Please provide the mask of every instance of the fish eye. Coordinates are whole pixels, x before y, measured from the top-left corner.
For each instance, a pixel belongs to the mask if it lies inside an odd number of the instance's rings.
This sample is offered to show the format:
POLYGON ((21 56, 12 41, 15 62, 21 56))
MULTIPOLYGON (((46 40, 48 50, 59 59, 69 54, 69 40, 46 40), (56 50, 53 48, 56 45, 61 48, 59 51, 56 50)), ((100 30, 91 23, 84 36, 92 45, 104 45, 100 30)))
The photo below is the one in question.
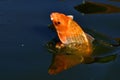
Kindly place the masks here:
POLYGON ((57 24, 60 24, 60 22, 57 22, 57 24))
POLYGON ((56 26, 57 25, 62 24, 59 22, 58 20, 58 22, 54 22, 56 26))

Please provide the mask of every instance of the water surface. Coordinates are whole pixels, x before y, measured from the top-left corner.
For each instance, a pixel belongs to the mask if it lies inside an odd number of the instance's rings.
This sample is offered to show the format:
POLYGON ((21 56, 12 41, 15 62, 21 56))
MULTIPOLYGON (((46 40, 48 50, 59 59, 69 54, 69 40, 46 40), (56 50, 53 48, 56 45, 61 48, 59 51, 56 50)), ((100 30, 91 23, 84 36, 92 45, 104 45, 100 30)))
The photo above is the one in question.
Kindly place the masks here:
MULTIPOLYGON (((74 6, 81 4, 83 2, 80 0, 29 0, 1 0, 0 3, 0 45, 0 79, 3 80, 7 80, 11 79, 18 80, 42 80, 40 79, 47 80, 77 80, 75 79, 84 80, 119 80, 120 69, 120 58, 118 58, 114 61, 109 63, 103 64, 81 64, 75 67, 54 76, 49 75, 48 72, 48 68, 50 64, 52 55, 48 52, 45 46, 45 44, 55 36, 55 33, 48 29, 48 24, 52 24, 51 23, 49 16, 51 12, 55 11, 74 15, 74 19, 84 28, 90 28, 114 38, 115 37, 120 37, 120 13, 104 14, 92 14, 82 15, 81 13, 74 9, 74 6)), ((117 7, 119 7, 120 3, 107 0, 94 0, 92 1, 96 2, 113 5, 117 7)), ((120 51, 118 48, 118 52, 120 51)))

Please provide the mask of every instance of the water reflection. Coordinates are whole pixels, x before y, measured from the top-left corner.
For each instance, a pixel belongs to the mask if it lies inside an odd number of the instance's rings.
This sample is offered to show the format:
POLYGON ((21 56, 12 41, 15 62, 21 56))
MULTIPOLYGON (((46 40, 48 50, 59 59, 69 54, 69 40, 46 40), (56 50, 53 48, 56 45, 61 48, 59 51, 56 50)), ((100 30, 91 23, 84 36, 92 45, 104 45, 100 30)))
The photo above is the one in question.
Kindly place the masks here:
POLYGON ((82 13, 87 14, 106 14, 115 13, 119 13, 120 12, 120 8, 109 4, 98 3, 94 2, 87 2, 89 1, 86 2, 83 4, 78 5, 74 7, 76 10, 82 13))
MULTIPOLYGON (((56 38, 53 39, 47 43, 47 48, 50 53, 52 53, 52 59, 51 64, 48 71, 49 74, 55 74, 59 73, 76 65, 81 64, 85 64, 100 63, 106 63, 112 61, 116 59, 117 55, 116 51, 119 46, 119 42, 118 44, 119 38, 117 38, 117 41, 110 38, 106 36, 89 29, 86 29, 86 32, 93 36, 96 39, 93 43, 93 47, 94 51, 93 51, 92 55, 86 56, 83 51, 86 49, 81 49, 77 47, 72 47, 66 46, 62 48, 59 49, 55 47, 56 43, 60 41, 56 38)), ((81 46, 80 44, 79 46, 81 46)))

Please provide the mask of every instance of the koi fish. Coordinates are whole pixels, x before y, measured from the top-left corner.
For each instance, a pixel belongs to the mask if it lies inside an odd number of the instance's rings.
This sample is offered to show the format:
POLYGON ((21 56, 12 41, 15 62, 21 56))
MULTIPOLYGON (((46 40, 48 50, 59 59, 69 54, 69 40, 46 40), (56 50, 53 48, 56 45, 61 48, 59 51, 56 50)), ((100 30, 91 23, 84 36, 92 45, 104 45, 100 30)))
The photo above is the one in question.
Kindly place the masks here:
POLYGON ((72 43, 79 44, 83 44, 87 46, 86 51, 88 51, 88 53, 91 52, 91 44, 94 40, 94 38, 88 34, 84 32, 82 28, 80 28, 82 27, 78 25, 77 22, 76 23, 73 19, 73 16, 72 15, 68 15, 68 16, 62 13, 54 12, 50 15, 51 21, 53 22, 53 26, 54 25, 57 32, 59 38, 62 43, 62 44, 67 45, 72 43))
MULTIPOLYGON (((101 57, 91 56, 91 53, 96 54, 101 54, 101 51, 98 51, 103 49, 103 53, 108 51, 108 52, 115 49, 115 47, 111 47, 111 44, 108 44, 108 42, 106 46, 106 40, 105 43, 100 41, 102 40, 100 38, 100 40, 96 38, 96 42, 93 44, 92 43, 94 40, 94 38, 90 35, 84 32, 82 28, 73 20, 73 16, 70 15, 68 16, 62 13, 54 12, 50 15, 50 17, 55 27, 57 33, 62 45, 66 45, 62 48, 58 49, 57 50, 53 40, 48 45, 49 51, 53 53, 55 53, 52 58, 52 62, 49 68, 48 73, 52 75, 57 74, 74 66, 83 63, 97 63, 103 63, 111 61, 115 59, 117 54, 104 57, 101 57), (94 46, 94 44, 97 45, 99 46, 94 46), (93 47, 94 47, 94 51, 93 52, 93 47), (71 54, 73 55, 68 55, 71 54)), ((104 40, 102 35, 102 38, 98 33, 94 33, 96 34, 104 40)), ((119 38, 115 39, 120 43, 120 39, 119 38)), ((120 44, 116 45, 119 46, 119 45, 120 44)), ((113 46, 115 46, 114 44, 113 46)))

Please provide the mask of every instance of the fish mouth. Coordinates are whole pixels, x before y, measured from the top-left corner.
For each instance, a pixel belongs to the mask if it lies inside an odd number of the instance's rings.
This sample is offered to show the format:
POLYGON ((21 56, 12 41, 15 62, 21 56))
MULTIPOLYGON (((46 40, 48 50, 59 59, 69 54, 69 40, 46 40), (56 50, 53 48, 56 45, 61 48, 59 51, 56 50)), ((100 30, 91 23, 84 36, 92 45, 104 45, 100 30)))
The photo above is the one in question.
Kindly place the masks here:
POLYGON ((50 18, 51 20, 56 19, 59 17, 57 16, 61 13, 56 12, 52 12, 50 16, 50 18))
POLYGON ((50 19, 53 20, 52 16, 50 19))
POLYGON ((54 15, 53 12, 50 16, 50 19, 53 20, 54 19, 53 16, 54 15))
POLYGON ((50 18, 51 20, 55 19, 53 17, 55 16, 55 12, 54 12, 52 13, 51 13, 50 18))

